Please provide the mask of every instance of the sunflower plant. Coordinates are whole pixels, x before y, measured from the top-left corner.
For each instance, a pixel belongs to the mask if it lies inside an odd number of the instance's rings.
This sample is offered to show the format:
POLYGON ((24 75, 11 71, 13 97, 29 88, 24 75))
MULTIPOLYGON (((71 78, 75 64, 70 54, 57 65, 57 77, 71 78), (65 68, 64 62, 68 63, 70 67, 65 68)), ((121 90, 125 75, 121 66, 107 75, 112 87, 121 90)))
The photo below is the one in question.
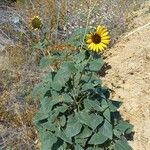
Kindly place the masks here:
POLYGON ((96 30, 92 29, 91 30, 87 28, 83 28, 76 30, 72 37, 70 37, 69 41, 68 39, 68 43, 73 44, 75 46, 80 47, 82 44, 82 48, 84 44, 84 40, 86 43, 86 49, 90 50, 94 52, 99 53, 103 52, 103 50, 107 48, 110 42, 110 36, 108 30, 105 26, 99 26, 101 25, 97 26, 96 30), (84 39, 85 37, 85 41, 84 39))
MULTIPOLYGON (((38 85, 37 84, 32 93, 40 98, 40 108, 33 120, 33 121, 37 128, 40 136, 41 142, 41 149, 44 150, 132 150, 127 141, 126 136, 131 134, 133 126, 126 121, 123 120, 119 113, 118 109, 121 105, 121 102, 110 99, 110 90, 107 88, 102 86, 102 82, 98 74, 104 64, 102 57, 94 54, 83 46, 83 49, 70 54, 61 52, 54 53, 45 57, 41 59, 40 65, 43 69, 53 65, 59 61, 59 65, 52 71, 47 72, 38 85)), ((94 41, 98 33, 100 38, 101 33, 101 42, 104 42, 107 46, 106 40, 109 40, 107 32, 103 27, 101 30, 96 30, 96 33, 92 34, 93 33, 88 34, 88 40, 93 40, 94 41), (105 36, 108 37, 103 41, 105 36)), ((78 37, 72 37, 73 42, 78 41, 75 44, 81 47, 83 41, 79 38, 84 36, 79 35, 78 37)), ((91 49, 95 52, 102 50, 99 42, 97 46, 95 42, 96 47, 89 45, 91 49)), ((90 44, 89 41, 86 43, 90 44)))

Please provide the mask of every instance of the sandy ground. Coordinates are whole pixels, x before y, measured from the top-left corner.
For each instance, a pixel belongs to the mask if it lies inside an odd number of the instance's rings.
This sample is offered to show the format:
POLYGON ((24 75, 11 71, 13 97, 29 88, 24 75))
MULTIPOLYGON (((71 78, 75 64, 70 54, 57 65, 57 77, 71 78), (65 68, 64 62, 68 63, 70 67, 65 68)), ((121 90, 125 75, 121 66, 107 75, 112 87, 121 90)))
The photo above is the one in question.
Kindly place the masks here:
POLYGON ((130 121, 130 123, 134 125, 134 129, 135 133, 134 136, 134 140, 130 142, 134 150, 150 150, 150 10, 146 11, 150 8, 150 5, 146 5, 148 6, 139 11, 134 14, 136 16, 133 20, 132 24, 129 25, 135 28, 128 33, 121 37, 117 44, 106 53, 106 57, 107 55, 106 61, 112 68, 108 70, 106 75, 104 79, 104 84, 106 85, 114 91, 112 96, 114 100, 115 99, 123 101, 123 104, 120 110, 124 118, 125 119, 130 121))

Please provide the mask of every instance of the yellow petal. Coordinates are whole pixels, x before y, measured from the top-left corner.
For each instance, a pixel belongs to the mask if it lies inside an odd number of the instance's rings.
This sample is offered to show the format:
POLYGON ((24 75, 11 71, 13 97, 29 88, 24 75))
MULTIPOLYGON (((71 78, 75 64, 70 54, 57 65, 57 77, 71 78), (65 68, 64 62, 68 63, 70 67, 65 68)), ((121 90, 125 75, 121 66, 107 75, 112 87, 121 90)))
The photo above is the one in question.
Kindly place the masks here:
POLYGON ((93 46, 90 48, 94 51, 95 51, 95 47, 96 47, 94 43, 93 42, 93 46))
POLYGON ((102 29, 102 26, 98 25, 100 26, 97 26, 96 31, 97 32, 102 29))
POLYGON ((95 44, 96 47, 95 48, 97 53, 99 49, 98 43, 96 46, 95 44))
POLYGON ((94 43, 91 43, 88 47, 89 49, 94 50, 93 47, 94 49, 94 43))
POLYGON ((100 35, 101 35, 102 30, 103 32, 103 27, 102 26, 98 26, 96 29, 96 33, 100 35))
POLYGON ((102 32, 101 30, 101 35, 108 31, 106 28, 103 28, 102 32))
POLYGON ((110 40, 102 40, 101 42, 105 44, 109 44, 110 42, 110 40))
POLYGON ((88 44, 92 43, 92 39, 87 39, 86 42, 88 44))
POLYGON ((86 35, 86 38, 92 38, 92 33, 90 33, 86 35))
POLYGON ((103 40, 107 40, 110 39, 110 36, 108 35, 100 38, 103 40))
POLYGON ((103 48, 107 48, 107 45, 103 44, 105 43, 100 43, 100 44, 103 48))
POLYGON ((98 46, 99 51, 102 51, 104 49, 102 45, 100 43, 98 46))
POLYGON ((96 51, 96 45, 94 43, 92 49, 94 51, 96 51))
POLYGON ((101 37, 104 37, 108 35, 108 32, 106 32, 102 34, 101 37))

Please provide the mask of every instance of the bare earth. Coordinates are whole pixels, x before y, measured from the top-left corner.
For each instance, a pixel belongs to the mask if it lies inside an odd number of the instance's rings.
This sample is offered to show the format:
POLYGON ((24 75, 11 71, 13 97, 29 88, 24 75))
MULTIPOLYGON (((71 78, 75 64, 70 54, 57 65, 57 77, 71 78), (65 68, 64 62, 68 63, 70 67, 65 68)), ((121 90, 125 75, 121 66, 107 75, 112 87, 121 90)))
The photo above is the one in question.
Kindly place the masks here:
POLYGON ((106 53, 106 61, 112 68, 108 70, 106 75, 104 79, 104 84, 115 91, 112 96, 114 99, 123 101, 123 104, 120 110, 124 118, 125 119, 130 121, 130 123, 134 125, 134 132, 135 130, 134 140, 130 142, 134 150, 150 150, 150 10, 147 9, 150 9, 150 5, 147 5, 147 7, 135 13, 135 17, 131 25, 134 29, 122 37, 118 43, 106 53))

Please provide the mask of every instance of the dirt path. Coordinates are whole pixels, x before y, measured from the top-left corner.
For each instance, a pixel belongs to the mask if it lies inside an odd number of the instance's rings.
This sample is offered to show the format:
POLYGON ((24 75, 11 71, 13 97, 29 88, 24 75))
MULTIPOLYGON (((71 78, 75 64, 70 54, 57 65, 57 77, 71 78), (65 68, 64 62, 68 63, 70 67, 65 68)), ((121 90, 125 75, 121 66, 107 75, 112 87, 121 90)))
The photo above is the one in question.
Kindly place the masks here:
POLYGON ((106 60, 112 68, 108 70, 106 75, 104 79, 104 84, 110 88, 114 90, 113 97, 115 99, 121 100, 124 102, 122 106, 120 111, 124 118, 130 121, 134 126, 135 133, 134 137, 134 141, 130 142, 134 150, 150 150, 150 12, 147 11, 147 9, 150 9, 150 5, 147 5, 147 7, 135 13, 136 17, 134 19, 131 25, 135 27, 135 29, 121 38, 121 40, 112 48, 106 54, 107 58, 106 60))

